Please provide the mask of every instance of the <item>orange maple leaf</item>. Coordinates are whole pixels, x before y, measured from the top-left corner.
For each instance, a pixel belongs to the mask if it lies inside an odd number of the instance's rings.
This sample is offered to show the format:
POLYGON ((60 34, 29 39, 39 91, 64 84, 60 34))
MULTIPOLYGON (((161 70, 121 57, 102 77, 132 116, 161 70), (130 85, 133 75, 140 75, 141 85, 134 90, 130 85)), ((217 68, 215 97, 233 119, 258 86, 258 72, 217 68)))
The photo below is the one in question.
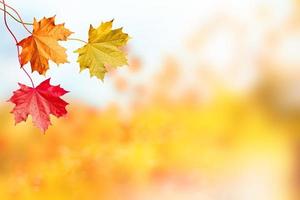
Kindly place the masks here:
POLYGON ((45 17, 41 20, 37 22, 35 18, 34 20, 33 27, 33 31, 32 35, 24 39, 17 44, 22 47, 22 51, 20 55, 20 60, 22 67, 30 61, 32 72, 35 71, 39 72, 39 74, 45 74, 49 67, 49 60, 51 60, 57 64, 60 64, 68 62, 67 60, 66 49, 59 45, 58 41, 66 41, 68 37, 73 33, 65 28, 63 24, 55 25, 55 15, 54 17, 46 18, 45 17))

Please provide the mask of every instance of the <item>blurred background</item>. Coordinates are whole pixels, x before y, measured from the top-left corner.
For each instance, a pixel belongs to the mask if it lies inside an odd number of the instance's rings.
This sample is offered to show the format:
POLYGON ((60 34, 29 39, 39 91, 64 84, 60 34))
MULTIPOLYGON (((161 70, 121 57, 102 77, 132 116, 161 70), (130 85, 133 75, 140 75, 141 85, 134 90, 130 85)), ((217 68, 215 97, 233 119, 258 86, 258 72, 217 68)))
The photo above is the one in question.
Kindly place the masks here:
MULTIPOLYGON (((67 107, 69 114, 64 118, 52 120, 53 124, 44 136, 32 125, 31 118, 25 123, 14 125, 13 115, 9 113, 14 106, 6 101, 18 87, 17 82, 30 85, 24 74, 19 69, 14 42, 5 29, 3 21, 0 22, 0 98, 2 102, 0 109, 0 199, 67 199, 140 200, 296 200, 300 198, 300 0, 294 0, 161 0, 61 1, 57 0, 47 1, 30 0, 22 1, 7 0, 6 3, 16 8, 27 22, 31 22, 34 16, 38 19, 55 15, 58 23, 65 22, 67 27, 76 33, 72 36, 86 40, 89 24, 96 26, 102 22, 115 18, 115 28, 123 26, 132 38, 127 48, 130 65, 110 71, 104 82, 89 77, 88 71, 80 72, 73 51, 82 44, 72 41, 60 43, 67 48, 70 64, 56 66, 53 62, 45 78, 33 73, 34 81, 39 82, 51 76, 51 84, 60 84, 71 93, 63 97, 71 104, 67 107)), ((21 26, 10 19, 9 23, 20 40, 27 36, 21 26)))

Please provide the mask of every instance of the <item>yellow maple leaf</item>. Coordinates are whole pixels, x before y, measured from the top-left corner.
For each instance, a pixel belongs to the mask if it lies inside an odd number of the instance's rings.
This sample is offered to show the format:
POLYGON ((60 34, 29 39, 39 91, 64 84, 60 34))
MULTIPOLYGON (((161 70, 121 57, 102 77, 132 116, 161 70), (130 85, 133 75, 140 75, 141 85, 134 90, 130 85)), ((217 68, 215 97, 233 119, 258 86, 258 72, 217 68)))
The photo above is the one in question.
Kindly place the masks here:
POLYGON ((88 68, 90 72, 90 77, 95 76, 103 81, 106 71, 107 73, 105 66, 115 67, 122 66, 127 64, 126 54, 120 49, 128 43, 129 38, 128 34, 122 32, 122 28, 112 30, 113 20, 108 22, 102 23, 96 30, 92 25, 90 26, 88 43, 74 52, 79 53, 78 60, 77 62, 80 64, 80 71, 88 68))
POLYGON ((58 44, 58 41, 66 41, 68 36, 69 36, 73 33, 65 28, 63 24, 55 25, 55 17, 51 17, 49 18, 44 18, 38 22, 34 19, 33 27, 33 31, 32 35, 24 39, 17 44, 22 47, 22 51, 20 57, 21 64, 23 67, 26 63, 30 62, 32 71, 36 71, 40 74, 45 74, 49 67, 49 59, 58 64, 66 63, 67 61, 66 49, 62 47, 58 44))

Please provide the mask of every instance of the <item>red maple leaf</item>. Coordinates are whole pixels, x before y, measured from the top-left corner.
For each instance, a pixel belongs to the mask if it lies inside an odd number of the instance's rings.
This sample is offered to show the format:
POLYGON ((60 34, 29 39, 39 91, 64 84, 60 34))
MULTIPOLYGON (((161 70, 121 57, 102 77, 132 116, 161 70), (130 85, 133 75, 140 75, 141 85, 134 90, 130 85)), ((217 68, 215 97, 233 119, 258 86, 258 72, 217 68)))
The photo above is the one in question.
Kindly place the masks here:
POLYGON ((12 111, 15 117, 15 123, 17 124, 23 121, 27 121, 28 115, 32 116, 33 123, 39 128, 45 132, 51 123, 50 118, 50 114, 55 115, 53 116, 60 117, 65 115, 68 113, 65 107, 69 104, 59 97, 69 92, 58 86, 54 86, 50 85, 50 79, 47 79, 35 88, 24 85, 19 83, 20 89, 14 91, 13 96, 8 100, 16 105, 12 111))

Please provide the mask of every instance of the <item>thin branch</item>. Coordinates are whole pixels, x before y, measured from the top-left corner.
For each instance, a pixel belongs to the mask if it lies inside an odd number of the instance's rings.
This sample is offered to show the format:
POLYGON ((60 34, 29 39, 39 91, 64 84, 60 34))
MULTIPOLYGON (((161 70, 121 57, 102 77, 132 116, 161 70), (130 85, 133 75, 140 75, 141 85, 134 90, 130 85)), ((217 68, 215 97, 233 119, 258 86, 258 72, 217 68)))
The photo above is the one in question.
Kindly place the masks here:
POLYGON ((32 79, 28 73, 23 67, 21 63, 20 56, 20 50, 18 45, 18 41, 16 37, 13 33, 9 26, 8 27, 7 18, 6 5, 4 0, 3 0, 4 12, 4 22, 7 29, 13 38, 16 44, 18 56, 18 59, 20 66, 23 70, 30 80, 33 88, 34 88, 34 84, 32 79))
MULTIPOLYGON (((17 22, 25 25, 34 25, 31 23, 27 23, 25 22, 23 23, 12 14, 10 12, 6 11, 7 14, 17 22)), ((0 8, 1 11, 4 11, 4 9, 2 8, 0 8)))
POLYGON ((25 68, 21 66, 21 68, 30 80, 31 83, 33 88, 35 88, 33 81, 30 75, 29 74, 25 69, 25 68))
MULTIPOLYGON (((6 4, 5 4, 4 0, 0 0, 0 4, 4 4, 2 5, 6 8, 7 7, 11 9, 12 11, 16 13, 19 19, 20 20, 15 20, 18 22, 22 24, 26 31, 30 33, 31 34, 32 34, 30 30, 25 26, 28 25, 32 25, 34 24, 26 23, 25 23, 18 12, 12 7, 6 4)), ((6 12, 8 13, 6 9, 5 8, 5 12, 6 12)), ((14 16, 13 18, 15 19, 14 16)))

